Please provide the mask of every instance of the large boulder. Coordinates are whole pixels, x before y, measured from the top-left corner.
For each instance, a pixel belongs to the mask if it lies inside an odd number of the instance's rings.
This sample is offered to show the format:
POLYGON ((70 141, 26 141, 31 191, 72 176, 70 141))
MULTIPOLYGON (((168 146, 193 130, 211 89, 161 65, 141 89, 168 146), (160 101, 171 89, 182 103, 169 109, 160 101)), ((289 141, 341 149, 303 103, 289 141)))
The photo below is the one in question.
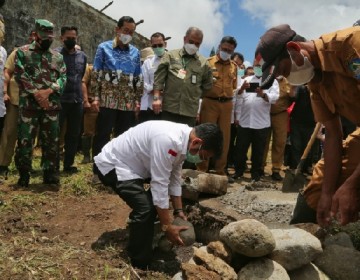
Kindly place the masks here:
POLYGON ((309 263, 315 259, 318 255, 322 253, 321 241, 311 234, 301 229, 295 228, 291 229, 276 229, 270 230, 276 241, 276 246, 274 250, 270 256, 271 259, 277 262, 281 265, 287 270, 292 270, 300 267, 309 263))
POLYGON ((310 263, 300 268, 288 272, 289 275, 291 280, 331 280, 327 275, 314 265, 315 264, 310 263))
POLYGON ((196 264, 204 266, 207 270, 213 271, 220 275, 222 280, 236 280, 237 278, 236 272, 235 272, 233 268, 226 263, 221 259, 199 249, 194 247, 194 254, 193 258, 196 264))
POLYGON ((258 221, 253 219, 246 219, 234 222, 229 224, 220 230, 220 239, 235 252, 249 257, 261 257, 270 254, 274 250, 275 246, 275 240, 271 232, 265 225, 258 221))
POLYGON ((354 249, 341 246, 337 245, 330 245, 325 248, 323 253, 319 257, 314 260, 314 264, 327 274, 332 280, 360 280, 360 252, 354 249))
POLYGON ((243 267, 238 274, 238 280, 290 280, 290 279, 285 269, 279 264, 272 260, 266 258, 262 258, 249 263, 244 267, 243 267))

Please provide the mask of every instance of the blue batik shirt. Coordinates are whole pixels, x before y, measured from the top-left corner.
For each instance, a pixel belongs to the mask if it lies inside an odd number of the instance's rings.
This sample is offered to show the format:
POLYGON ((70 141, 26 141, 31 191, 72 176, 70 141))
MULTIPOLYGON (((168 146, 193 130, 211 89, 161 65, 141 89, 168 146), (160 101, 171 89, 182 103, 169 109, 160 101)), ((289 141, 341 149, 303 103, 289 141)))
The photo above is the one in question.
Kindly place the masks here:
POLYGON ((91 80, 91 88, 95 95, 95 99, 100 100, 100 107, 123 110, 134 110, 136 105, 140 104, 141 97, 143 90, 143 80, 141 72, 140 52, 137 48, 129 44, 126 48, 122 49, 117 45, 117 40, 115 39, 100 43, 96 52, 91 80))

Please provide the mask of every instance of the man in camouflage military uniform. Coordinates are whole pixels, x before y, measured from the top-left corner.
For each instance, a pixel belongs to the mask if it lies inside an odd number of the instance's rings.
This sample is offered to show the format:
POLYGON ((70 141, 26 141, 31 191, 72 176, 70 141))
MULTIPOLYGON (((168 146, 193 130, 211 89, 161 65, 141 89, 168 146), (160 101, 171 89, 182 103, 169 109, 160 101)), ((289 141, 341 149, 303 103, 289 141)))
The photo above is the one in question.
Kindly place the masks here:
POLYGON ((64 63, 62 55, 50 49, 53 39, 53 24, 47 20, 39 19, 35 21, 35 40, 30 44, 19 48, 16 55, 15 68, 14 74, 19 86, 19 111, 18 134, 18 141, 15 158, 15 162, 20 175, 18 185, 28 187, 30 177, 29 172, 31 168, 32 146, 33 140, 36 135, 36 128, 39 127, 39 132, 42 148, 42 168, 44 172, 43 181, 46 184, 59 184, 59 179, 56 173, 56 168, 58 152, 59 127, 60 96, 64 88, 66 80, 66 67, 64 63))

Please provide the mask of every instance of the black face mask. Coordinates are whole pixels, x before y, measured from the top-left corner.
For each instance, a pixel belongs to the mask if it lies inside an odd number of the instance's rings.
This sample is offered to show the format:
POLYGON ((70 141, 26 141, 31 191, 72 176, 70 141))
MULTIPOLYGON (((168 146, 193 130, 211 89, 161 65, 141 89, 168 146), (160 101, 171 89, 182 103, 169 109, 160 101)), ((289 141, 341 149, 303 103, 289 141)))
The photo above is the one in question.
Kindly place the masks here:
POLYGON ((75 46, 76 44, 76 40, 74 39, 66 39, 65 41, 64 39, 64 44, 68 50, 72 50, 75 46))
POLYGON ((43 39, 45 40, 41 40, 39 43, 41 49, 45 51, 48 50, 53 42, 53 40, 47 39, 43 39))

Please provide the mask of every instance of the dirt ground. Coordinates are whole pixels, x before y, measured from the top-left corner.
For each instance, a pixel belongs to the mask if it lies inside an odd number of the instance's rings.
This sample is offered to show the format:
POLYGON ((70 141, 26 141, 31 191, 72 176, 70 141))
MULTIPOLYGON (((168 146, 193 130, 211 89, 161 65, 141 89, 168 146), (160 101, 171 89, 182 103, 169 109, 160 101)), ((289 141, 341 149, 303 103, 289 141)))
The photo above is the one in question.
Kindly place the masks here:
MULTIPOLYGON (((38 157, 35 157, 33 172, 29 188, 19 188, 16 184, 18 177, 14 167, 12 165, 9 179, 0 183, 0 199, 4 201, 0 206, 0 279, 119 279, 170 279, 179 270, 181 261, 187 261, 191 256, 191 248, 178 248, 170 253, 166 254, 155 251, 154 256, 155 261, 149 271, 134 270, 129 264, 126 248, 128 233, 126 229, 128 215, 131 209, 114 193, 101 185, 91 186, 91 165, 76 164, 80 169, 79 173, 68 176, 62 173, 60 187, 41 185, 42 180, 38 157)), ((281 184, 275 184, 268 175, 260 184, 250 184, 248 177, 229 186, 227 195, 211 198, 219 209, 230 209, 245 217, 253 217, 265 223, 287 224, 296 200, 296 194, 282 194, 280 190, 281 184)))

